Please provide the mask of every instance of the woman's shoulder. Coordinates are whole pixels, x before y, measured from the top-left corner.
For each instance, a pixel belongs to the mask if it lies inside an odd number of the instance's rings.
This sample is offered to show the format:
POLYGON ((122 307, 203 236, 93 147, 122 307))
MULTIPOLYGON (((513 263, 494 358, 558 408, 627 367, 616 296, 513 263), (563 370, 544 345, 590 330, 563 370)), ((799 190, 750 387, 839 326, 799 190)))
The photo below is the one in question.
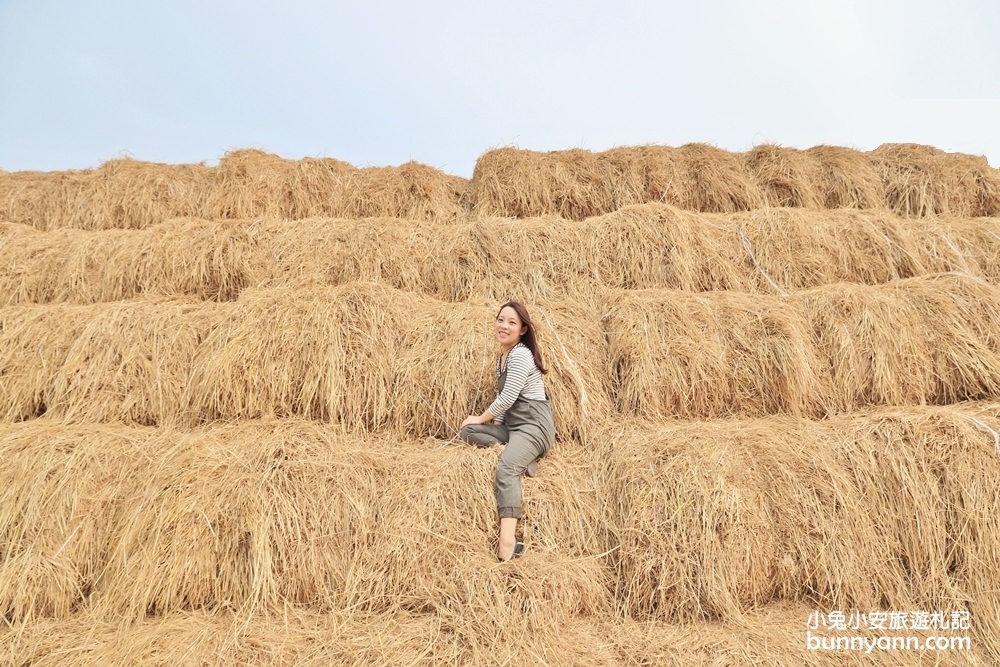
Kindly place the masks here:
POLYGON ((510 351, 508 354, 508 360, 517 359, 520 361, 530 361, 533 365, 534 361, 534 356, 530 349, 522 343, 517 343, 510 351))

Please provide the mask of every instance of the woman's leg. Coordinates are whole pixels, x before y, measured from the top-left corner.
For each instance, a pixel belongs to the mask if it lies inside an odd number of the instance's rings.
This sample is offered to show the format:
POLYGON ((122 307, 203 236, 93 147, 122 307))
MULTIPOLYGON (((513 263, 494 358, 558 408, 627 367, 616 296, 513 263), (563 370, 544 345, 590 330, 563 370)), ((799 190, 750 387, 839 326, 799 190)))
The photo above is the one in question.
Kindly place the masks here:
POLYGON ((470 425, 463 427, 460 431, 460 435, 461 439, 468 443, 481 447, 488 447, 507 442, 509 436, 507 427, 502 424, 483 424, 481 425, 470 425))
POLYGON ((498 548, 498 557, 502 560, 509 560, 517 542, 515 537, 517 521, 521 518, 521 476, 529 465, 546 451, 546 447, 536 438, 529 437, 518 431, 509 432, 508 443, 497 465, 495 476, 495 493, 500 521, 500 530, 498 548))
POLYGON ((516 544, 516 530, 518 519, 510 517, 500 519, 499 541, 497 554, 499 559, 504 561, 508 560, 512 557, 516 544))

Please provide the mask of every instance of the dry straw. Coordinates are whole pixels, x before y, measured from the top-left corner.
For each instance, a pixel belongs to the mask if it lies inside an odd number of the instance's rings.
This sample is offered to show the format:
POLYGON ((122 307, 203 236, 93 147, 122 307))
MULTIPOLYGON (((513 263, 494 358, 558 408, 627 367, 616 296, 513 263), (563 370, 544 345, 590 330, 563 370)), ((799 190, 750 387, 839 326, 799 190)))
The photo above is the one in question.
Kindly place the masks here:
MULTIPOLYGON (((557 635, 560 622, 577 617, 604 617, 610 613, 610 579, 597 554, 604 551, 589 528, 599 525, 591 466, 566 466, 561 478, 541 485, 525 482, 525 529, 534 549, 512 568, 497 564, 491 544, 496 519, 491 479, 498 452, 466 446, 441 449, 437 442, 367 437, 302 421, 276 421, 184 431, 98 426, 65 426, 40 419, 0 433, 0 449, 11 464, 3 472, 5 502, 2 540, 7 552, 0 580, 0 600, 8 621, 20 625, 44 616, 65 618, 85 607, 126 623, 183 610, 236 611, 247 616, 301 603, 317 610, 430 613, 480 638, 499 628, 557 635)), ((544 461, 555 470, 563 469, 561 453, 544 461)))
POLYGON ((22 172, 0 175, 0 218, 45 229, 66 227, 97 230, 117 228, 141 228, 173 217, 204 216, 207 212, 206 205, 213 186, 213 169, 200 164, 184 165, 169 165, 125 159, 107 161, 99 169, 56 172, 22 172))
POLYGON ((201 342, 229 309, 223 304, 162 300, 125 302, 93 307, 85 325, 77 332, 53 381, 49 413, 58 418, 74 421, 122 422, 149 425, 170 423, 186 419, 188 410, 185 401, 186 390, 201 342))
POLYGON ((401 166, 358 169, 340 160, 313 158, 290 160, 258 150, 240 150, 227 153, 219 162, 216 187, 209 208, 213 218, 241 219, 265 216, 286 219, 299 219, 318 216, 356 218, 385 216, 425 220, 452 221, 463 213, 466 180, 411 161, 401 166))
POLYGON ((814 153, 772 145, 759 145, 744 155, 745 168, 750 173, 763 195, 767 207, 790 207, 823 208, 826 202, 821 164, 814 153))
POLYGON ((120 518, 129 508, 127 491, 143 478, 143 443, 149 438, 146 432, 105 425, 65 426, 46 420, 35 420, 21 424, 5 424, 0 433, 0 450, 4 461, 0 499, 0 545, 3 551, 0 561, 0 611, 7 622, 32 623, 43 617, 69 619, 90 592, 106 566, 120 518))
POLYGON ((972 423, 964 406, 940 408, 889 409, 819 422, 784 417, 753 421, 647 425, 609 430, 600 456, 608 463, 600 472, 604 514, 617 532, 618 548, 610 556, 619 577, 616 596, 634 617, 678 621, 712 618, 733 619, 776 600, 798 600, 819 609, 862 610, 971 609, 976 640, 990 642, 995 620, 997 564, 988 556, 999 527, 991 481, 1000 470, 992 439, 972 423))
MULTIPOLYGON (((452 438, 462 416, 482 410, 492 400, 494 347, 490 325, 498 302, 457 305, 372 283, 244 291, 233 303, 192 302, 160 298, 81 306, 11 306, 0 310, 5 418, 22 419, 46 412, 72 420, 117 420, 145 424, 293 416, 348 425, 367 431, 388 430, 452 438)), ((536 325, 551 371, 547 383, 561 434, 586 440, 588 425, 618 412, 652 419, 787 414, 819 416, 874 405, 940 404, 999 395, 1000 385, 999 321, 1000 293, 995 286, 962 274, 937 274, 871 286, 844 283, 775 297, 728 291, 695 293, 672 290, 600 290, 535 301, 536 325)))
POLYGON ((3 541, 10 555, 3 564, 0 592, 12 630, 0 637, 0 650, 15 655, 74 655, 74 663, 159 650, 166 657, 216 651, 235 660, 270 656, 279 664, 297 660, 421 655, 481 664, 529 648, 556 664, 570 664, 595 650, 604 664, 632 664, 639 658, 689 664, 690 653, 763 658, 801 644, 809 612, 836 609, 970 609, 975 660, 997 650, 991 611, 997 605, 992 537, 997 534, 994 442, 971 418, 996 431, 1000 406, 974 404, 944 408, 891 409, 816 422, 785 417, 751 421, 624 425, 606 429, 595 452, 556 451, 542 462, 550 472, 526 483, 524 529, 532 550, 514 565, 497 565, 490 554, 493 514, 489 477, 497 452, 467 447, 440 449, 436 442, 367 437, 293 420, 214 426, 196 431, 57 425, 44 420, 8 427, 0 436, 0 451, 5 456, 3 541), (355 634, 339 649, 334 628, 355 634))
POLYGON ((906 280, 881 286, 838 285, 801 292, 794 297, 808 323, 817 350, 822 351, 826 369, 816 367, 818 373, 830 377, 823 401, 829 411, 846 411, 869 405, 945 404, 1000 395, 1000 291, 994 286, 962 274, 944 274, 906 280))
POLYGON ((145 295, 188 296, 206 300, 233 300, 247 283, 254 243, 252 229, 249 225, 188 219, 177 220, 139 230, 104 230, 99 232, 71 229, 30 233, 31 228, 20 225, 6 225, 9 235, 0 237, 0 252, 6 252, 0 267, 0 304, 35 303, 92 303, 116 301, 145 295))
POLYGON ((727 292, 699 295, 676 291, 632 291, 618 293, 603 318, 609 345, 608 367, 613 369, 613 387, 609 388, 621 412, 649 419, 661 419, 672 416, 703 418, 734 414, 755 415, 782 413, 814 415, 821 413, 821 385, 824 378, 815 371, 823 365, 801 314, 788 302, 776 297, 727 292))
POLYGON ((738 156, 704 144, 690 144, 677 149, 659 146, 620 148, 600 153, 578 149, 545 153, 508 148, 489 150, 477 160, 471 185, 472 210, 476 215, 523 218, 550 215, 576 220, 608 213, 628 205, 650 202, 674 203, 681 207, 702 211, 732 212, 761 206, 764 202, 742 165, 738 156))
POLYGON ((984 157, 945 152, 932 147, 913 144, 884 144, 869 154, 871 162, 883 181, 885 192, 886 206, 901 216, 926 216, 949 215, 961 217, 992 216, 1000 213, 1000 175, 996 169, 991 168, 984 157))
POLYGON ((609 341, 608 367, 613 371, 612 393, 621 412, 658 420, 673 416, 708 418, 735 414, 751 416, 782 413, 817 416, 873 405, 945 404, 1000 394, 1000 356, 997 336, 1000 293, 995 286, 961 274, 940 274, 873 286, 842 284, 793 293, 790 297, 767 297, 728 292, 697 294, 662 290, 625 292, 617 296, 604 319, 609 341))
POLYGON ((43 415, 54 403, 54 383, 74 341, 93 314, 93 308, 86 306, 17 306, 0 308, 0 396, 0 421, 7 422, 24 420, 43 415))
MULTIPOLYGON (((293 606, 248 620, 225 613, 181 612, 147 619, 127 630, 92 612, 71 621, 39 622, 20 635, 9 631, 0 641, 0 657, 46 667, 68 663, 85 667, 137 663, 167 667, 179 664, 298 666, 319 667, 331 664, 346 666, 440 664, 485 665, 547 664, 556 667, 600 667, 622 665, 796 665, 818 667, 830 665, 909 667, 915 663, 913 650, 837 651, 809 650, 803 626, 814 609, 802 604, 778 604, 750 615, 745 623, 698 623, 685 625, 594 619, 563 624, 558 635, 513 632, 500 627, 488 636, 473 636, 433 615, 413 613, 371 614, 343 611, 321 613, 293 606)), ((980 645, 969 651, 933 652, 933 664, 943 667, 984 667, 994 663, 980 645)), ((922 640, 933 632, 912 632, 922 640)), ((858 635, 879 636, 861 631, 858 635)))
POLYGON ((512 293, 530 301, 593 293, 603 287, 626 289, 670 288, 696 292, 722 290, 776 294, 841 282, 875 284, 932 273, 958 271, 993 282, 1000 280, 1000 218, 903 219, 886 211, 826 211, 786 208, 762 209, 732 214, 697 214, 664 204, 642 204, 578 222, 549 217, 515 221, 491 218, 454 225, 385 218, 368 219, 365 224, 343 219, 315 218, 293 222, 269 219, 230 222, 178 219, 141 230, 108 230, 97 232, 66 229, 43 232, 17 224, 0 225, 0 303, 89 303, 125 299, 147 294, 231 301, 245 288, 292 287, 305 284, 337 285, 355 281, 376 282, 447 301, 503 301, 512 293))
POLYGON ((883 182, 866 153, 854 149, 838 146, 820 145, 805 150, 807 154, 812 156, 819 167, 819 176, 822 187, 823 199, 821 205, 829 209, 847 208, 858 209, 878 209, 884 207, 885 193, 883 182))
MULTIPOLYGON (((270 290, 244 293, 229 316, 213 330, 200 348, 191 379, 188 402, 202 420, 295 416, 343 423, 367 430, 393 428, 412 433, 451 437, 463 417, 487 406, 493 397, 495 384, 491 372, 496 347, 487 329, 497 305, 457 306, 373 284, 351 283, 344 286, 270 290)), ((598 348, 584 357, 574 343, 583 339, 598 345, 601 339, 597 319, 577 320, 579 310, 555 304, 547 309, 552 323, 538 325, 554 373, 549 389, 555 403, 555 416, 565 435, 580 434, 585 427, 583 393, 591 386, 596 394, 604 384, 598 348), (568 339, 573 352, 555 353, 554 329, 576 332, 568 339)), ((590 398, 591 417, 607 410, 610 402, 597 396, 590 398)))

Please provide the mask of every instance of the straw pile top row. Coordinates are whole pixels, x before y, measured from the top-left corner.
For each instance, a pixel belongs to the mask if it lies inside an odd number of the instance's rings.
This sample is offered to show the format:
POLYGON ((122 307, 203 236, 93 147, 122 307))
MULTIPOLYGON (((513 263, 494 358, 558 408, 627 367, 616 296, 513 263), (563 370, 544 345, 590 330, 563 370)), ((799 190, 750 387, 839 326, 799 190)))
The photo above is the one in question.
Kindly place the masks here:
POLYGON ((285 159, 255 149, 228 152, 216 167, 146 163, 128 159, 109 161, 96 170, 0 173, 0 221, 17 222, 45 229, 68 227, 91 229, 142 228, 177 216, 213 219, 340 217, 344 218, 387 217, 436 221, 459 221, 470 217, 531 217, 553 215, 574 220, 605 214, 633 204, 661 202, 692 211, 725 213, 775 207, 885 209, 910 218, 944 215, 971 217, 1000 215, 1000 173, 981 157, 949 153, 927 146, 889 143, 869 152, 840 147, 818 146, 805 150, 763 145, 744 153, 728 152, 702 143, 677 148, 665 146, 622 147, 598 153, 578 149, 544 153, 512 148, 489 150, 478 159, 471 181, 415 162, 396 167, 357 168, 339 160, 323 158, 285 159))

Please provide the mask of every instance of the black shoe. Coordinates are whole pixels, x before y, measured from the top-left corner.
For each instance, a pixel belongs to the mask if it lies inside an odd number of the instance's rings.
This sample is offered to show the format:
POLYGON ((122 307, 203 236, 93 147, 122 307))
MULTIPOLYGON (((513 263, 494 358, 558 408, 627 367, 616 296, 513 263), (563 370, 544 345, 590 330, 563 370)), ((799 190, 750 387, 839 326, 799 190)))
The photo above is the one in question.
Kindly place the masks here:
POLYGON ((506 560, 498 558, 499 562, 506 562, 510 560, 513 560, 521 556, 524 550, 524 546, 523 542, 518 541, 515 545, 514 549, 510 558, 506 560))

